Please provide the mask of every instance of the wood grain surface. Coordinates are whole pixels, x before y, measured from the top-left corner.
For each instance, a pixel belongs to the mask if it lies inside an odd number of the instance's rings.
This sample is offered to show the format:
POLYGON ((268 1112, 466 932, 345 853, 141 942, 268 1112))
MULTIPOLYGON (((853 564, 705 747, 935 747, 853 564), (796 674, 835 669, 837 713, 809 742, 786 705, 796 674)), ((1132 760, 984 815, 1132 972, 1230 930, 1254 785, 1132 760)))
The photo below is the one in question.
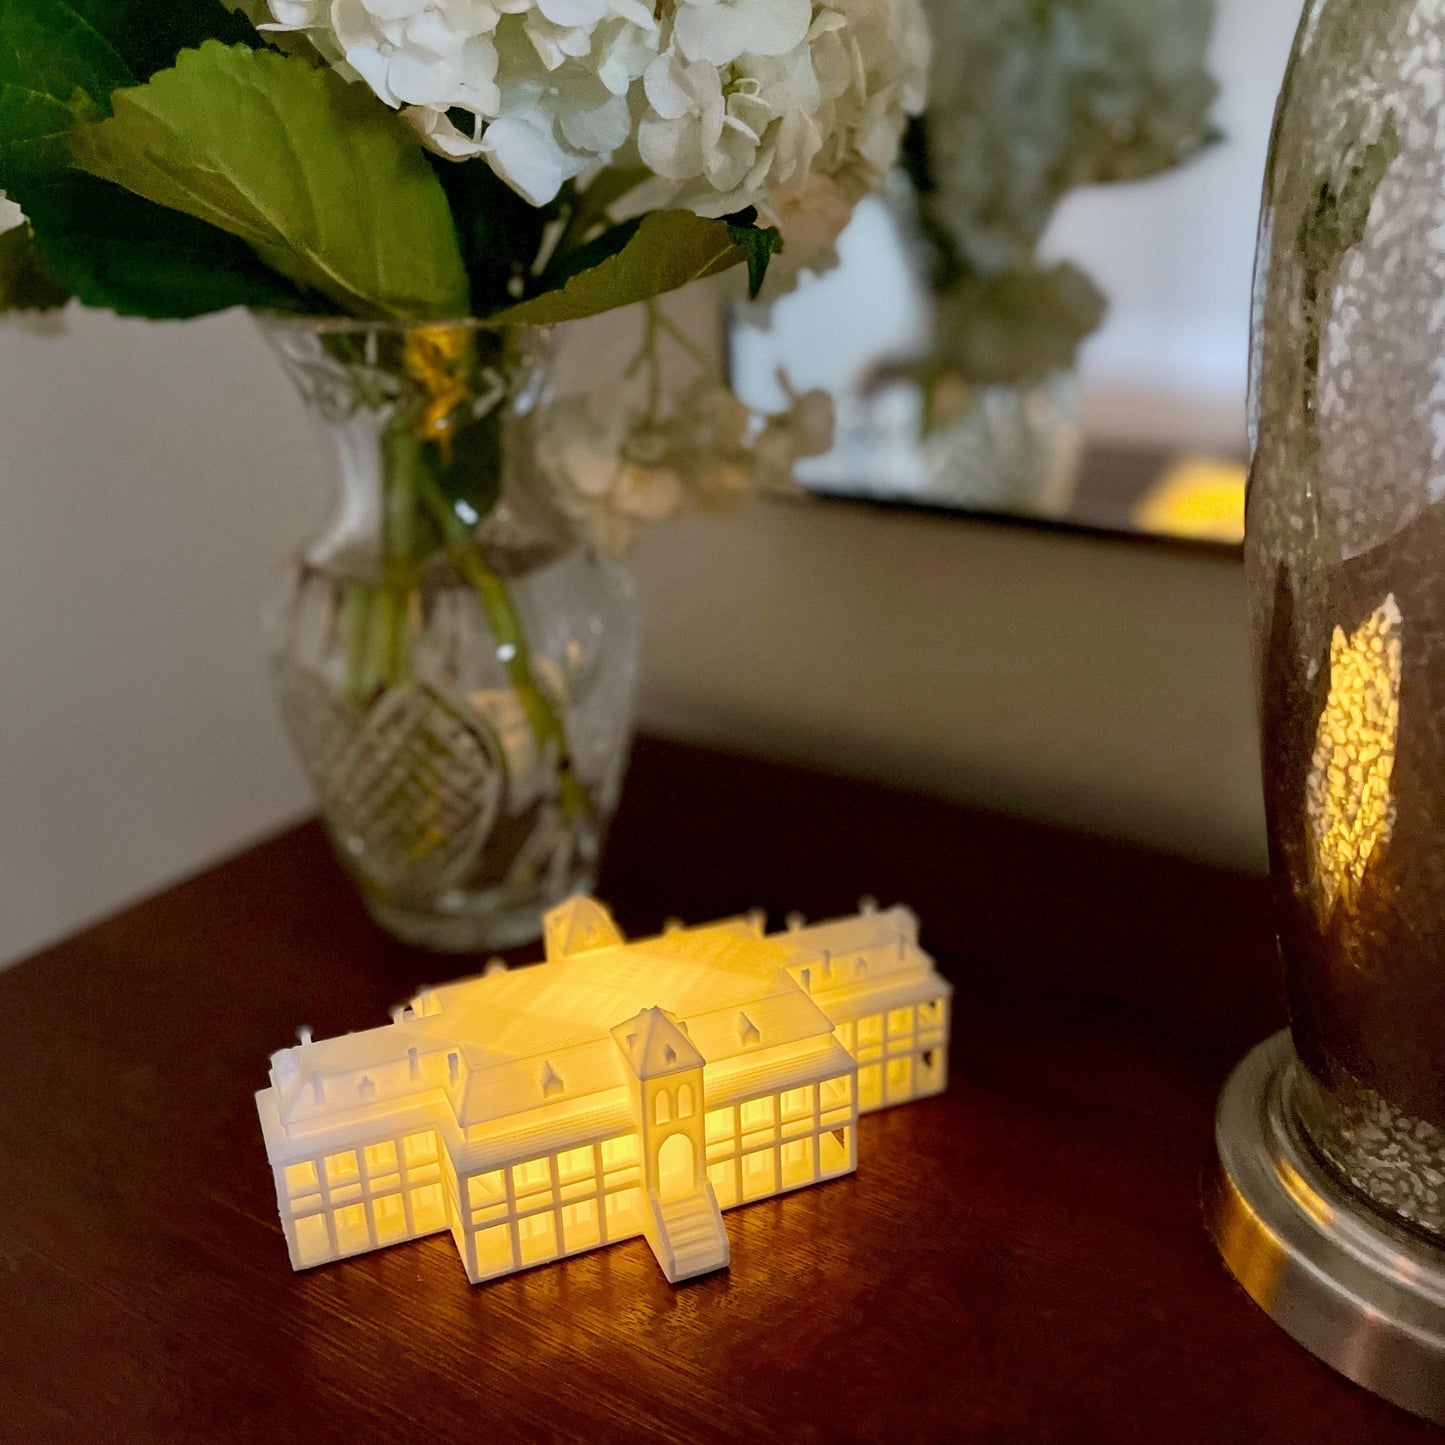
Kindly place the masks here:
POLYGON ((468 971, 476 960, 438 960, 389 943, 367 922, 314 825, 283 835, 0 976, 0 1440, 73 1441, 1401 1441, 1432 1432, 1338 1378, 1294 1346, 1233 1284, 1204 1238, 1198 1204, 1217 1091, 1231 1063, 1281 1019, 1263 882, 854 783, 648 741, 640 746, 601 889, 634 932, 676 915, 699 921, 753 905, 817 916, 851 909, 864 891, 918 908, 928 944, 959 987, 949 1094, 862 1122, 857 1177, 728 1213, 732 1271, 674 1291, 640 1240, 472 1289, 445 1235, 297 1276, 289 1270, 253 1104, 271 1053, 308 1023, 321 1035, 376 1026, 414 987, 468 971))

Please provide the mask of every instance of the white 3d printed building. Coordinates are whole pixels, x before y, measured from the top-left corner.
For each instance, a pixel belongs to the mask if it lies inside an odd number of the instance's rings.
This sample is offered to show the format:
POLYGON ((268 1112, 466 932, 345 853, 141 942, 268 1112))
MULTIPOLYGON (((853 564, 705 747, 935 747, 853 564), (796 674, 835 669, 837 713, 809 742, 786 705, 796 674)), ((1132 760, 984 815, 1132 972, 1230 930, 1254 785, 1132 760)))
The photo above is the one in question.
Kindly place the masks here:
POLYGON ((855 1170, 858 1115, 938 1093, 945 1088, 951 990, 917 942, 917 920, 904 908, 854 918, 766 937, 758 916, 626 943, 601 903, 577 898, 546 918, 546 963, 423 992, 384 1028, 282 1050, 272 1058, 271 1085, 256 1096, 292 1265, 301 1269, 449 1229, 473 1284, 643 1234, 673 1284, 727 1266, 730 1250, 720 1212, 855 1170))

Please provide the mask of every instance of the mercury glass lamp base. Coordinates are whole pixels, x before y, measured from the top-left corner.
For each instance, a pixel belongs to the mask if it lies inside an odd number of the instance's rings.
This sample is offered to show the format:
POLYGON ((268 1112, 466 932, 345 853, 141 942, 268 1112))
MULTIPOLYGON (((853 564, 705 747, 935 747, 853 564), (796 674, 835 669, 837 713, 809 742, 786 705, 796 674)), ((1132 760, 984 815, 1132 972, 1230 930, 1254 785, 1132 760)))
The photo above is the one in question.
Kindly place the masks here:
POLYGON ((1207 1189, 1205 1204, 1209 1230, 1228 1267, 1253 1300, 1302 1346, 1364 1388, 1430 1420, 1445 1424, 1445 1249, 1391 1223, 1342 1183, 1317 1158, 1297 1123, 1293 1097, 1300 1065, 1287 1031, 1258 1046, 1233 1072, 1221 1096, 1215 1125, 1220 1167, 1207 1189))

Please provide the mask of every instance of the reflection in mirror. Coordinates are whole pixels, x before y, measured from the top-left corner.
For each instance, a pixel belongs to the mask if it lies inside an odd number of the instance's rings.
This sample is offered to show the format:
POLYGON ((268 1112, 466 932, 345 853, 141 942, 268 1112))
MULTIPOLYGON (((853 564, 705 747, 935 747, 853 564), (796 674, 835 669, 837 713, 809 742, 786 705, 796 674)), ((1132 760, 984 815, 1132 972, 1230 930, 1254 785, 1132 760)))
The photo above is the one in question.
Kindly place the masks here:
POLYGON ((836 442, 831 453, 800 462, 796 476, 805 488, 822 495, 1054 523, 1092 532, 1154 536, 1237 547, 1243 540, 1245 475, 1239 426, 1231 408, 1152 405, 1144 425, 1126 425, 1100 405, 1093 427, 1086 427, 1081 380, 1072 370, 1056 371, 1034 385, 977 387, 963 414, 946 427, 929 427, 924 386, 896 372, 892 362, 927 345, 931 323, 928 290, 909 259, 893 203, 869 199, 839 243, 840 267, 808 282, 769 313, 749 309, 737 315, 731 337, 733 383, 749 403, 769 412, 786 405, 785 387, 828 390, 837 407, 836 442))
POLYGON ((1037 6, 933 0, 939 41, 932 107, 908 145, 910 162, 886 195, 863 204, 838 244, 839 265, 772 306, 739 312, 730 337, 734 383, 747 401, 770 411, 784 402, 784 387, 827 389, 838 407, 837 445, 799 471, 805 487, 829 495, 1046 521, 1108 532, 1184 537, 1237 546, 1243 531, 1243 405, 1250 270, 1259 183, 1273 102, 1298 14, 1297 0, 1056 0, 1037 6))

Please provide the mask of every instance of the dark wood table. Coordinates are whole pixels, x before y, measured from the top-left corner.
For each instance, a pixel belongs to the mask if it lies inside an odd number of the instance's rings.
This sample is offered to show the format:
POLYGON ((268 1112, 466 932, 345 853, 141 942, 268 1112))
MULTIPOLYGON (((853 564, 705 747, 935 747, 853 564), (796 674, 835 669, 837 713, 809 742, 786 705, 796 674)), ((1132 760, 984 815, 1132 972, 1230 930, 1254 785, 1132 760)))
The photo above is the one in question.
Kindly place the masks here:
POLYGON ((0 1439, 22 1441, 964 1440, 1375 1441, 1425 1438, 1426 1428, 1346 1383, 1295 1347, 1233 1284, 1204 1237, 1198 1204, 1216 1093, 1231 1063, 1282 1019, 1262 882, 859 784, 650 741, 640 746, 602 887, 630 931, 656 928, 668 914, 700 921, 755 905, 818 916, 852 909, 861 893, 910 902, 957 989, 952 1084, 946 1097, 863 1121, 857 1178, 728 1213, 732 1271, 674 1291, 641 1240, 473 1289, 444 1236, 297 1276, 287 1263, 251 1095, 265 1083, 268 1055, 308 1022, 320 1035, 375 1026, 415 987, 468 969, 391 944, 369 925, 313 825, 284 835, 0 975, 0 1439))

